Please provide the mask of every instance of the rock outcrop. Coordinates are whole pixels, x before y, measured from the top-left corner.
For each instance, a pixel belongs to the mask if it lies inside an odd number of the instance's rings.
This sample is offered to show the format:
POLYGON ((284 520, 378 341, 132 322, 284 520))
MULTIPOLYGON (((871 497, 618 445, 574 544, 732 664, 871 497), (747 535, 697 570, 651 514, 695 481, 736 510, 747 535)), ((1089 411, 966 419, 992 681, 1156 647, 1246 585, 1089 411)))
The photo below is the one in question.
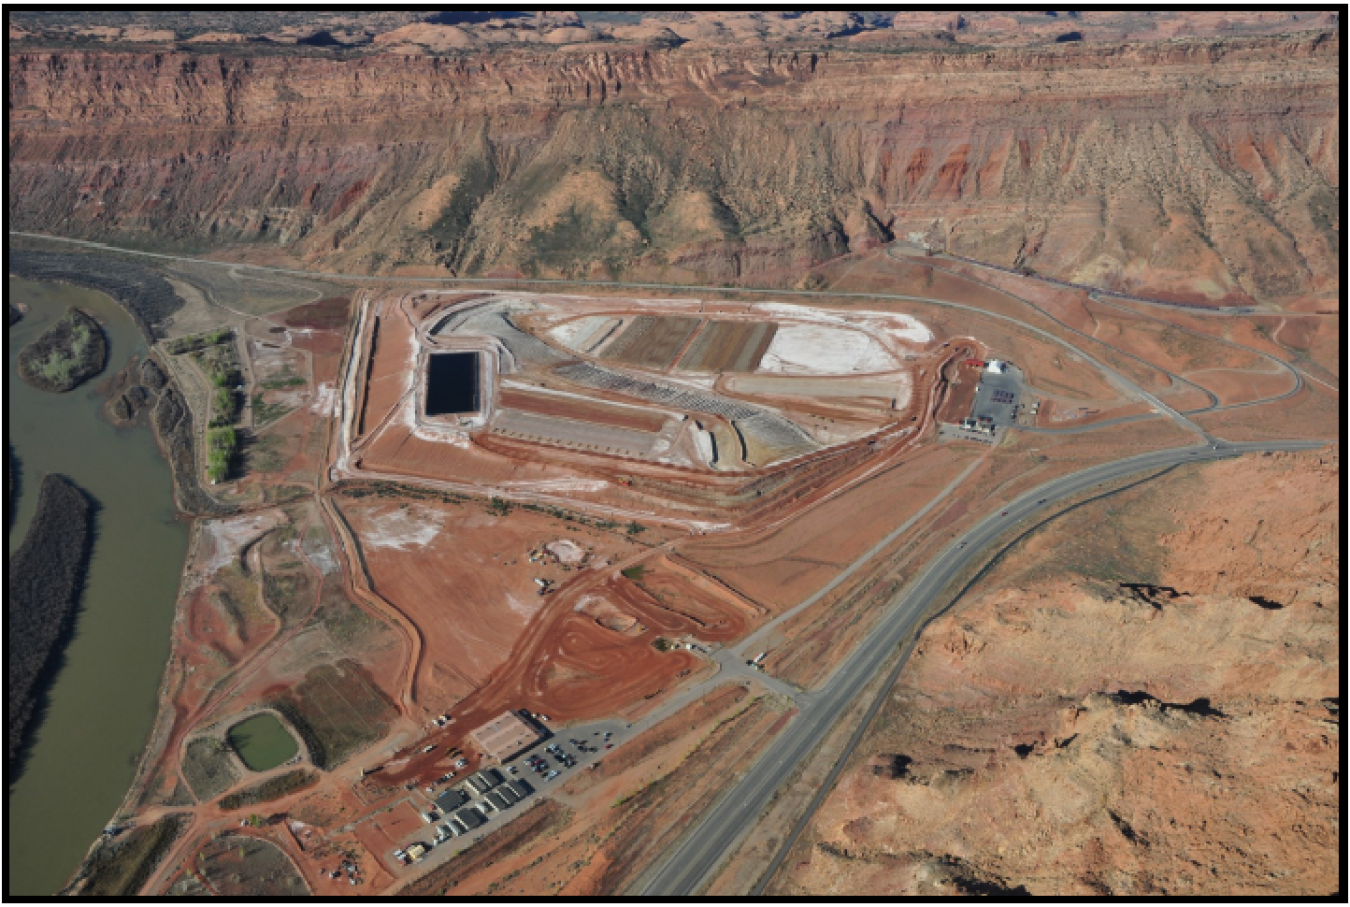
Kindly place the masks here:
POLYGON ((1030 540, 992 579, 993 588, 932 626, 860 753, 863 763, 846 772, 779 880, 778 893, 923 895, 1023 890, 1034 895, 1082 896, 1119 895, 1260 896, 1325 895, 1339 888, 1339 600, 1338 451, 1244 457, 1205 467, 1197 477, 1172 476, 1126 505, 1100 505, 1030 540), (1111 524, 1151 562, 1156 543, 1164 554, 1158 575, 1122 586, 1110 573, 1135 570, 1106 545, 1076 549, 1087 529, 1111 524), (1076 572, 1056 575, 1055 556, 1076 562, 1076 572))
MULTIPOLYGON (((243 255, 283 252, 314 267, 362 273, 434 268, 455 273, 626 276, 702 282, 790 282, 819 261, 925 230, 958 254, 1087 282, 1202 300, 1274 300, 1333 291, 1339 267, 1339 37, 1329 31, 1262 37, 923 51, 897 55, 758 47, 634 46, 459 51, 448 56, 235 50, 69 51, 10 43, 10 228, 184 248, 235 243, 243 255)), ((450 46, 454 25, 417 25, 450 46)))

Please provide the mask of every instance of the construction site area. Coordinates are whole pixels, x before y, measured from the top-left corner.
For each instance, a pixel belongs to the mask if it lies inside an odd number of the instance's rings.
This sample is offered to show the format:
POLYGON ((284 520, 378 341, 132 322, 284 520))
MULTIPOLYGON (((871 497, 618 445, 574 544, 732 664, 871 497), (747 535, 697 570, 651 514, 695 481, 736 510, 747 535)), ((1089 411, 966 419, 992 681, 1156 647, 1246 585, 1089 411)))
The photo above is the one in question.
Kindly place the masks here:
POLYGON ((232 891, 229 880, 256 862, 274 881, 249 893, 424 893, 463 883, 469 891, 510 893, 517 869, 535 890, 587 894, 624 890, 755 754, 764 753, 874 629, 915 573, 987 513, 1035 487, 1095 464, 1187 442, 1187 416, 1262 402, 1222 383, 1236 369, 1271 376, 1269 356, 1189 324, 1184 345, 1134 312, 1024 281, 1025 299, 934 266, 873 257, 849 268, 851 281, 925 282, 911 303, 830 297, 805 303, 564 295, 393 287, 247 318, 233 332, 254 428, 243 468, 211 493, 241 510, 197 523, 163 715, 138 785, 140 816, 191 816, 191 824, 146 892, 232 891), (579 817, 614 834, 600 842, 569 835, 545 858, 541 846, 579 817), (259 763, 233 741, 265 723, 273 758, 259 763), (226 829, 242 843, 225 850, 209 843, 226 829))

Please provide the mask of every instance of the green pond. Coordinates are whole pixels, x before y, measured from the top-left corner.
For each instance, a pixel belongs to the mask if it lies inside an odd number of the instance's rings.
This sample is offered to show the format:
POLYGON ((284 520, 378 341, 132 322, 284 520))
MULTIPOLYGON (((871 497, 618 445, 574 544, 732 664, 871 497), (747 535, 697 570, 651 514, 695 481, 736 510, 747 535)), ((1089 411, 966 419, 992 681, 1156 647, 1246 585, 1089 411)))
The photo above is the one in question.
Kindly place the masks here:
POLYGON ((227 738, 246 766, 253 771, 265 771, 284 763, 298 753, 298 744, 290 733, 273 713, 266 712, 244 720, 228 730, 227 738))
POLYGON ((53 895, 68 879, 104 826, 113 820, 132 781, 139 756, 149 736, 158 704, 158 689, 169 652, 171 623, 187 544, 186 525, 175 518, 171 474, 147 427, 116 428, 98 415, 102 400, 93 386, 121 369, 132 354, 146 354, 145 342, 129 316, 108 297, 82 288, 8 279, 9 299, 29 305, 29 313, 7 332, 7 433, 20 467, 20 482, 6 539, 10 554, 18 547, 34 513, 42 473, 63 472, 98 502, 95 543, 73 637, 52 687, 23 773, 7 787, 6 888, 9 896, 53 895), (33 390, 16 375, 16 353, 62 315, 68 305, 78 305, 99 319, 110 342, 106 372, 64 395, 33 390))

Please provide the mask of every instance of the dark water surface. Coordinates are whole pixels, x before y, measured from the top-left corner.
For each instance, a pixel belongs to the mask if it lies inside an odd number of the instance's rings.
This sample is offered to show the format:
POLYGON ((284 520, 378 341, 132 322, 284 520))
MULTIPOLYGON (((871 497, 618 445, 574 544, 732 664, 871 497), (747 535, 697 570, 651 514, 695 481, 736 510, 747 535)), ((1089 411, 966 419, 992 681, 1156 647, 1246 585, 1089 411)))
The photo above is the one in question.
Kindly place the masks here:
POLYGON ((156 709, 158 687, 169 652, 170 627, 187 541, 186 525, 174 519, 171 473, 147 427, 116 429, 97 414, 102 401, 92 387, 121 369, 132 354, 146 354, 145 342, 129 316, 107 296, 79 288, 9 278, 9 299, 29 304, 29 314, 8 332, 6 392, 8 408, 7 434, 21 465, 20 495, 8 540, 8 552, 16 550, 33 516, 42 473, 63 472, 98 502, 97 534, 74 638, 66 650, 66 661, 51 690, 49 708, 40 723, 25 771, 8 789, 6 889, 10 895, 47 895, 62 887, 102 828, 113 818, 132 781, 136 761, 150 733, 156 709), (102 374, 67 394, 55 395, 32 389, 16 375, 17 352, 74 304, 96 316, 109 340, 108 366, 102 374))
POLYGON ((474 352, 458 353, 439 353, 429 356, 426 399, 426 416, 472 412, 478 409, 479 390, 478 386, 479 370, 478 353, 474 352))

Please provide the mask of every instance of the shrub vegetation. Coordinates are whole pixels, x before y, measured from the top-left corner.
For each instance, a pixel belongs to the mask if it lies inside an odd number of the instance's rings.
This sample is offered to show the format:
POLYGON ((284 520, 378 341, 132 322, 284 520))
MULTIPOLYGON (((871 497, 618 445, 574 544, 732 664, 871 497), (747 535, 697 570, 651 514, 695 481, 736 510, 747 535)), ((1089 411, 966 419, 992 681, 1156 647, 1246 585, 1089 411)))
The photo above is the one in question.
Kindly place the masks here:
POLYGON ((36 512, 21 546, 10 559, 8 583, 8 631, 6 643, 8 751, 10 759, 15 759, 26 740, 42 691, 60 661, 60 655, 71 633, 92 545, 94 505, 80 489, 62 475, 47 474, 40 485, 36 512))
POLYGON ((41 390, 57 393, 67 392, 103 370, 107 352, 107 344, 101 328, 92 316, 76 308, 69 308, 63 317, 20 352, 18 359, 18 373, 29 384, 41 390))

